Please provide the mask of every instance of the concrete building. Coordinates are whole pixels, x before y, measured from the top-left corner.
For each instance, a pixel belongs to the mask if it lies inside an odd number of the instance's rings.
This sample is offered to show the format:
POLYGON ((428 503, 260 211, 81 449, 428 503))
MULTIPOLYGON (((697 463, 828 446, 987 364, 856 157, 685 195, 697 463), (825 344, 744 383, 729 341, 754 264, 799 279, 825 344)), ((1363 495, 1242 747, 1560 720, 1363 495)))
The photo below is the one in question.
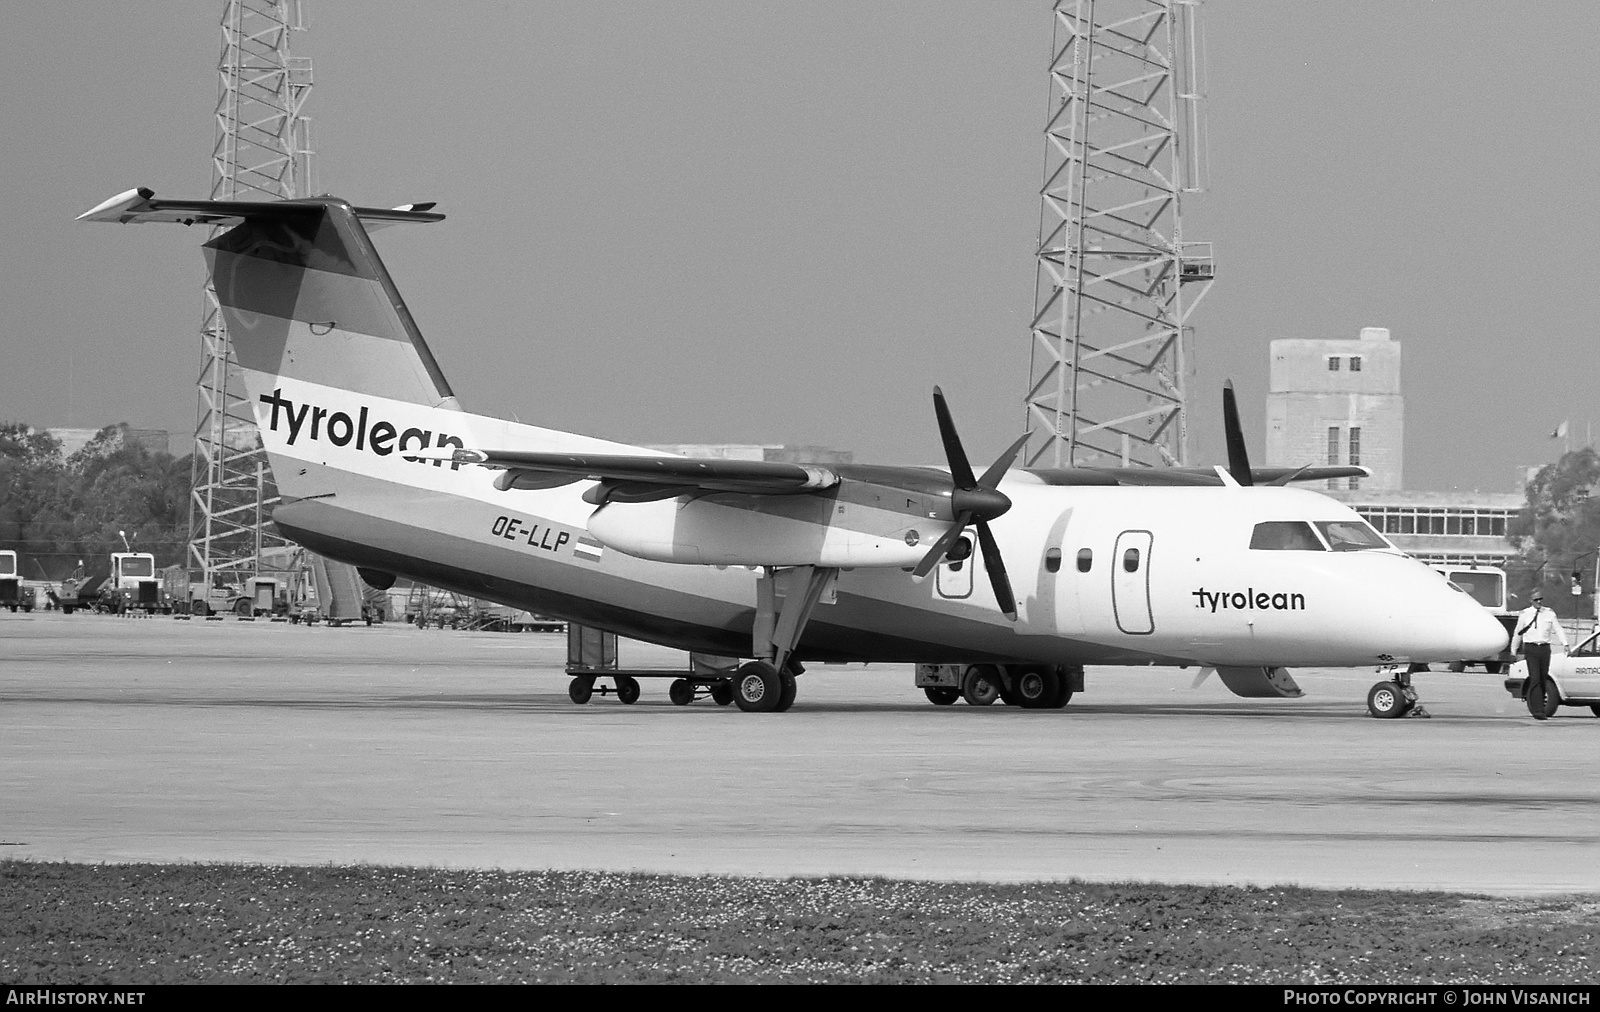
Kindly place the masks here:
POLYGON ((1350 506, 1398 548, 1426 562, 1437 564, 1470 564, 1506 567, 1516 554, 1506 535, 1509 525, 1523 507, 1525 497, 1523 493, 1380 491, 1362 490, 1329 492, 1330 496, 1350 506))
POLYGON ((1386 328, 1366 327, 1353 339, 1281 339, 1272 341, 1267 406, 1266 463, 1278 467, 1323 464, 1360 464, 1373 472, 1369 479, 1339 479, 1328 482, 1331 490, 1396 491, 1403 487, 1403 450, 1404 410, 1401 389, 1401 348, 1386 328))

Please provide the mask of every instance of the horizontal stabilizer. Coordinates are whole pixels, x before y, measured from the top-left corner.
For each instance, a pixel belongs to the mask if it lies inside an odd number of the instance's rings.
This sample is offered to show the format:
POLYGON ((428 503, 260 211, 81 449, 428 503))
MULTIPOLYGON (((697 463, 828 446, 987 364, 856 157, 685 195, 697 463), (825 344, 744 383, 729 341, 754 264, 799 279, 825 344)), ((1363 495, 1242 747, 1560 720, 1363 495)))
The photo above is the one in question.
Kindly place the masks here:
MULTIPOLYGON (((566 476, 571 480, 594 480, 627 487, 650 486, 669 497, 697 492, 792 495, 828 488, 839 483, 839 475, 826 467, 778 462, 725 460, 662 456, 587 454, 459 449, 439 459, 500 469, 520 475, 566 476)), ((540 487, 535 481, 506 481, 506 487, 540 487)), ((650 488, 635 490, 648 496, 650 488)))
MULTIPOLYGON (((226 226, 236 225, 250 218, 272 217, 292 214, 298 210, 314 210, 331 201, 337 202, 335 198, 310 198, 302 200, 261 201, 158 199, 151 189, 140 187, 117 195, 79 216, 76 220, 121 223, 141 223, 156 222, 226 226)), ((429 223, 443 220, 445 215, 431 210, 434 203, 406 204, 395 208, 353 207, 353 212, 370 229, 400 223, 429 223)))

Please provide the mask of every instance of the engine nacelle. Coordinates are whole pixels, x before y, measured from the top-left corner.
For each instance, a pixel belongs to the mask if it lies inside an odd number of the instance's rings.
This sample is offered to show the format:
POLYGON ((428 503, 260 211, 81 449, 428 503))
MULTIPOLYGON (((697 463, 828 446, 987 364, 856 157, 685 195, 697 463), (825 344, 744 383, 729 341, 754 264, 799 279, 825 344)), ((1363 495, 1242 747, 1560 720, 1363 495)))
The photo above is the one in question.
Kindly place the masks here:
POLYGON ((722 495, 641 503, 610 502, 595 511, 588 523, 588 531, 605 545, 625 554, 654 561, 691 564, 756 566, 911 567, 918 563, 950 524, 867 506, 838 502, 830 497, 722 495))

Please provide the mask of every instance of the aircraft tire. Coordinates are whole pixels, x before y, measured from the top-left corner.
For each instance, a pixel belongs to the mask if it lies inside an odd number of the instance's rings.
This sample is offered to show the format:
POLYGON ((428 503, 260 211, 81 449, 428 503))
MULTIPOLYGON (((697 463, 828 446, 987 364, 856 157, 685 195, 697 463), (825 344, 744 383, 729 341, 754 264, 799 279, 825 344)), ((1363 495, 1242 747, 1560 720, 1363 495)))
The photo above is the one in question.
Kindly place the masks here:
POLYGON ((1018 705, 1028 709, 1040 709, 1052 707, 1059 692, 1059 676, 1053 667, 1027 666, 1017 670, 1015 676, 1018 705))
POLYGON ((1461 673, 1465 671, 1466 666, 1465 662, 1459 661, 1455 661, 1448 664, 1448 670, 1453 673, 1461 673))
POLYGON ((1485 663, 1485 669, 1488 674, 1500 674, 1504 669, 1503 663, 1499 661, 1490 661, 1485 663))
POLYGON ((974 665, 967 668, 963 676, 961 694, 969 706, 988 706, 993 704, 1000 695, 1000 679, 998 671, 992 665, 974 665))
POLYGON ((1373 685, 1368 693, 1367 704, 1371 716, 1382 719, 1392 719, 1400 717, 1409 709, 1405 695, 1400 685, 1393 681, 1383 681, 1373 685))
POLYGON ((714 703, 720 706, 726 706, 732 704, 734 697, 734 691, 730 680, 725 679, 713 685, 711 689, 711 697, 714 703))
POLYGON ((753 661, 740 666, 736 672, 733 680, 734 700, 742 711, 761 713, 777 711, 783 694, 782 680, 773 665, 763 661, 753 661))
POLYGON ((961 690, 945 687, 925 687, 924 692, 929 701, 938 706, 947 706, 951 705, 961 698, 961 690))
POLYGON ((589 702, 593 692, 594 678, 590 676, 576 676, 569 684, 569 696, 573 703, 581 705, 589 702))
POLYGON ((1074 693, 1072 686, 1072 680, 1068 674, 1068 669, 1063 667, 1056 668, 1058 687, 1056 696, 1050 708, 1065 708, 1070 701, 1074 693))
POLYGON ((673 681, 669 688, 669 698, 674 705, 685 706, 693 702, 695 693, 693 684, 682 678, 673 681))
POLYGON ((779 679, 781 688, 779 702, 774 712, 787 712, 792 706, 797 696, 797 679, 794 673, 788 670, 779 672, 779 679))
POLYGON ((636 680, 627 676, 619 676, 615 678, 616 686, 616 692, 620 702, 631 705, 637 701, 640 695, 640 686, 636 680))

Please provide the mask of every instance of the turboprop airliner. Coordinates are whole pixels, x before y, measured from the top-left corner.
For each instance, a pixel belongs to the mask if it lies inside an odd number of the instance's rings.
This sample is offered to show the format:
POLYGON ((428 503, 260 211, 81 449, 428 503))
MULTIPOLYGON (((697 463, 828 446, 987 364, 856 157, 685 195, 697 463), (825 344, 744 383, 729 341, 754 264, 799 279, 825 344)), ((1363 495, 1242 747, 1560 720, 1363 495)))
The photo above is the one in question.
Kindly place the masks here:
MULTIPOLYGON (((190 223, 227 228, 201 246, 282 500, 272 518, 285 537, 356 567, 376 587, 403 577, 631 637, 730 660, 705 680, 713 698, 751 712, 786 711, 795 700, 802 661, 913 662, 930 701, 1060 707, 1083 685, 1083 665, 1189 665, 1245 696, 1300 696, 1290 666, 1412 666, 1494 654, 1505 645, 1506 631, 1472 598, 1391 545, 1347 506, 1289 483, 1366 473, 1357 467, 1251 468, 1230 387, 1223 394, 1229 465, 1210 468, 1012 468, 1023 439, 975 474, 941 391, 932 400, 948 467, 820 465, 694 459, 472 413, 462 408, 369 238, 375 227, 443 220, 430 204, 362 208, 332 197, 267 202, 160 199, 143 187, 120 194, 80 216, 81 221, 190 223), (973 579, 978 554, 988 579, 973 579)), ((1417 699, 1406 674, 1375 684, 1367 702, 1376 716, 1401 716, 1417 699)))

